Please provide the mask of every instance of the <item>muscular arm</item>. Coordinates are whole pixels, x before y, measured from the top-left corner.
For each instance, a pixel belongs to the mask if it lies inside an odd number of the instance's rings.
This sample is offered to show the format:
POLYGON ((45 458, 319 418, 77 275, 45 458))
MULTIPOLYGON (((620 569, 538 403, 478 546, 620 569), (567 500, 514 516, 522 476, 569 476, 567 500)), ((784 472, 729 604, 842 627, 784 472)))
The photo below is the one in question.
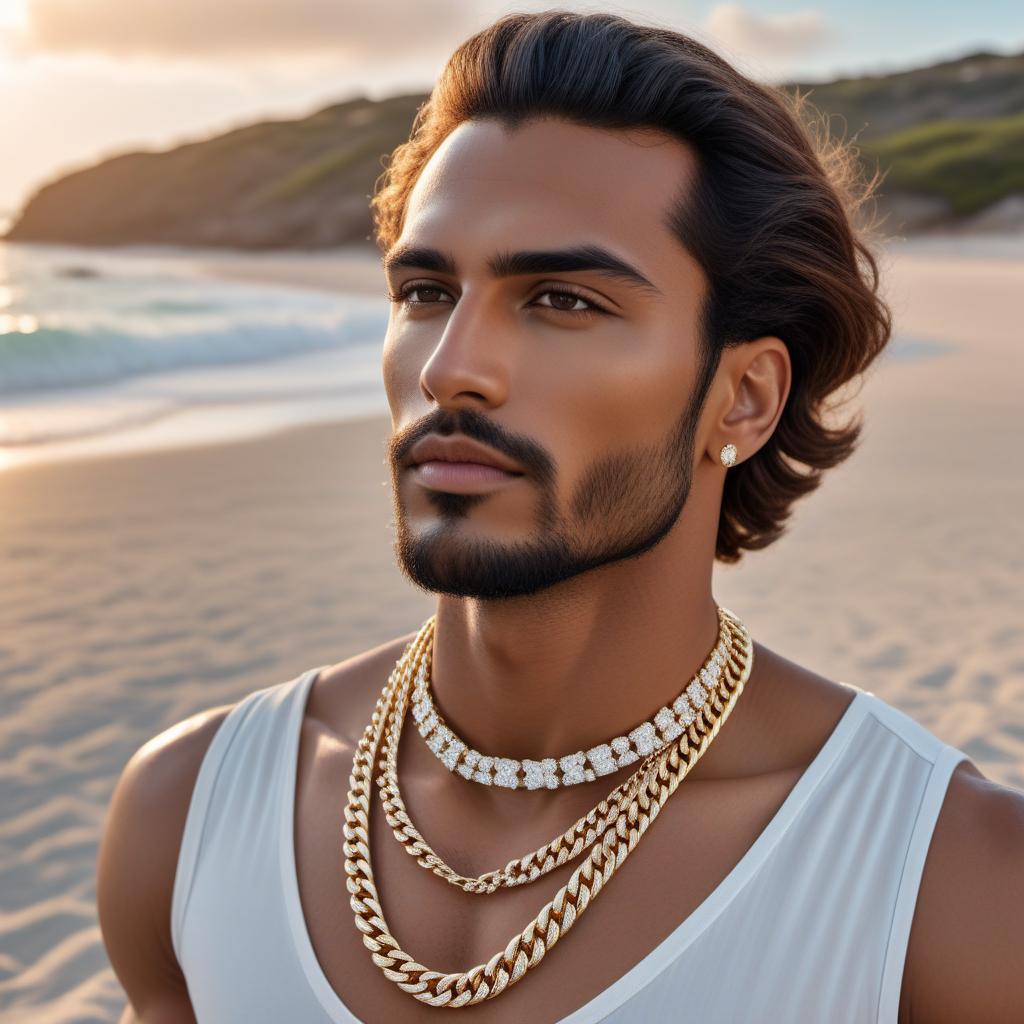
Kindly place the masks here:
POLYGON ((224 706, 199 713, 153 738, 137 750, 122 771, 111 800, 99 852, 97 871, 97 901, 100 927, 110 962, 129 999, 119 1024, 187 1024, 195 1021, 184 979, 172 947, 170 925, 171 902, 178 855, 191 795, 204 753, 231 706, 224 706))
POLYGON ((1020 945, 1024 932, 1024 793, 1002 786, 984 777, 971 762, 959 764, 951 779, 925 863, 909 942, 904 1009, 899 1018, 912 1024, 1007 1024, 1011 1021, 1024 1021, 1024 970, 1020 945))

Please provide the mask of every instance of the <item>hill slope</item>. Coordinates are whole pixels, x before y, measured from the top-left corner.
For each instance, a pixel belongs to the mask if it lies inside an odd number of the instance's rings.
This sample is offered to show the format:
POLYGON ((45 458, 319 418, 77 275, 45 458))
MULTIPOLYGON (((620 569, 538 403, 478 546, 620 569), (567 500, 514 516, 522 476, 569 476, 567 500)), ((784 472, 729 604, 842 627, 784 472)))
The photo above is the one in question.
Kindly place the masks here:
MULTIPOLYGON (((414 114, 426 94, 409 94, 378 101, 359 98, 327 107, 303 119, 262 122, 162 152, 135 152, 118 155, 44 185, 31 198, 7 234, 6 239, 91 244, 153 243, 250 248, 322 247, 369 241, 372 227, 367 203, 386 154, 407 137, 414 114)), ((1008 204, 1016 210, 1024 193, 1024 55, 979 54, 895 74, 843 79, 823 84, 794 83, 816 108, 830 115, 833 131, 856 137, 867 165, 887 171, 881 205, 891 213, 887 230, 953 225, 970 216, 1008 204)))
POLYGON ((135 242, 255 248, 330 246, 352 241, 364 241, 371 229, 367 200, 382 169, 381 158, 408 134, 410 123, 424 95, 403 95, 377 101, 359 98, 327 107, 303 119, 261 122, 162 152, 133 152, 116 156, 42 186, 32 197, 8 233, 6 239, 109 245, 135 242))

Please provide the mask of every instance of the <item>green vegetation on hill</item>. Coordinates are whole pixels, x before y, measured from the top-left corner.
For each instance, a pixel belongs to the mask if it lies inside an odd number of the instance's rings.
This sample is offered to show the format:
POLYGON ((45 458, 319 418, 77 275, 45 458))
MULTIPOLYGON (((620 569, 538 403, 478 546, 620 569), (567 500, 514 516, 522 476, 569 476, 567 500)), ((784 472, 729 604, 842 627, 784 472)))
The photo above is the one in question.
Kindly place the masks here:
MULTIPOLYGON (((304 118, 257 123, 161 152, 135 152, 118 155, 45 184, 32 196, 5 237, 12 240, 99 244, 147 243, 250 248, 322 247, 370 242, 372 227, 368 202, 385 156, 407 137, 414 115, 427 95, 411 94, 375 101, 360 97, 335 104, 304 118)), ((886 175, 880 191, 881 207, 897 214, 886 223, 895 230, 947 224, 982 211, 1011 196, 1024 194, 1024 55, 977 54, 901 73, 849 78, 821 84, 797 83, 790 85, 830 118, 831 134, 855 138, 870 173, 878 166, 886 175), (907 199, 917 200, 918 220, 909 219, 907 199)))
POLYGON ((956 216, 964 216, 977 213, 1009 195, 1024 195, 1024 113, 975 121, 959 120, 934 121, 908 128, 862 146, 863 155, 877 159, 879 167, 888 168, 885 188, 943 198, 956 216))
POLYGON ((811 103, 820 110, 845 123, 845 133, 861 140, 876 139, 920 124, 946 120, 973 120, 999 117, 1024 112, 1024 54, 1006 56, 987 53, 976 53, 958 59, 898 73, 839 79, 824 84, 796 83, 792 86, 808 96, 811 103))

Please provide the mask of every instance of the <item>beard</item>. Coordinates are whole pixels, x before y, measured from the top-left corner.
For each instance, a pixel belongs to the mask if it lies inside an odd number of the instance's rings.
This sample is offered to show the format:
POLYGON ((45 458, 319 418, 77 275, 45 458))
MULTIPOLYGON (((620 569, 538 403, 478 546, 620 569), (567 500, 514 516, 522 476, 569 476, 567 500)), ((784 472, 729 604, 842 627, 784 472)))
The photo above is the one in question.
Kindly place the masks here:
POLYGON ((661 541, 676 523, 687 501, 692 483, 696 428, 704 395, 694 395, 663 441, 602 456, 588 467, 574 489, 565 511, 557 509, 554 464, 547 452, 525 436, 511 436, 474 410, 438 410, 389 443, 396 529, 395 553, 401 571, 414 585, 428 592, 467 598, 500 599, 533 594, 598 567, 641 555, 661 541), (521 463, 538 494, 534 537, 523 541, 503 542, 467 536, 460 526, 475 505, 493 496, 427 491, 428 499, 439 515, 436 524, 416 534, 410 528, 399 493, 398 476, 402 455, 421 437, 429 433, 450 434, 457 431, 502 451, 521 463))

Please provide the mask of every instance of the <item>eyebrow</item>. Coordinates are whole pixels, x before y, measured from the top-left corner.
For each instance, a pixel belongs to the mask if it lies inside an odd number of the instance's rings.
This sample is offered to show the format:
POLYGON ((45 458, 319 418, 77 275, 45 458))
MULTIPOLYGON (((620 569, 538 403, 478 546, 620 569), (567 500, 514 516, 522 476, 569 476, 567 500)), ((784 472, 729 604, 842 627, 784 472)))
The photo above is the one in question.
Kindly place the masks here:
MULTIPOLYGON (((552 273, 578 271, 594 271, 659 296, 663 293, 636 268, 607 249, 593 243, 556 250, 532 250, 499 253, 488 260, 488 268, 495 277, 505 277, 537 273, 552 273)), ((455 260, 451 255, 430 247, 402 245, 391 249, 382 260, 384 271, 389 274, 400 268, 423 269, 455 276, 457 272, 455 260)))

